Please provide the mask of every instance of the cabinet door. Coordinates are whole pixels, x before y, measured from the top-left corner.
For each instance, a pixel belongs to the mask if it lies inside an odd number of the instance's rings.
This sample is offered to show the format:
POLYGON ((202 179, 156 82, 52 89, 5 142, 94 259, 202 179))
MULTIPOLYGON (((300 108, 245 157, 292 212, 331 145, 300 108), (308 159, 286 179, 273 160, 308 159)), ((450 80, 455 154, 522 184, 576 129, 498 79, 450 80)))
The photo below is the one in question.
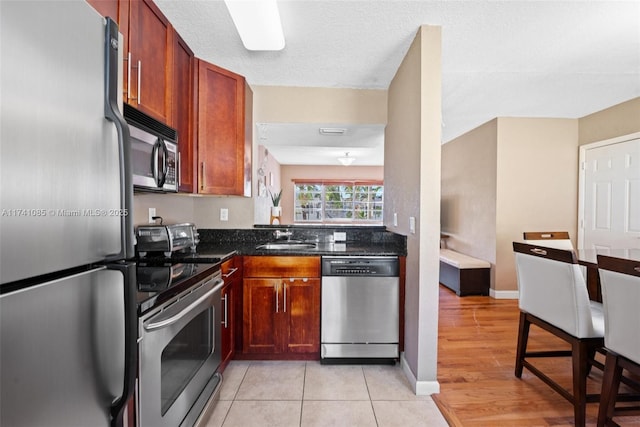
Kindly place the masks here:
POLYGON ((170 23, 151 0, 136 0, 130 2, 129 43, 130 58, 128 60, 126 78, 128 84, 126 101, 130 104, 165 123, 170 123, 170 101, 169 96, 170 86, 168 77, 171 66, 169 59, 171 47, 171 32, 170 23))
POLYGON ((119 4, 118 0, 86 0, 94 9, 104 17, 111 17, 114 21, 119 22, 118 12, 119 10, 119 4))
POLYGON ((306 278, 283 279, 283 293, 285 320, 285 351, 293 353, 310 353, 319 352, 320 348, 320 279, 306 278))
POLYGON ((172 28, 172 50, 171 101, 172 111, 171 115, 172 119, 171 124, 178 132, 179 168, 179 191, 193 193, 195 189, 195 175, 196 167, 194 131, 195 127, 194 88, 194 79, 195 59, 192 51, 176 31, 172 28))
POLYGON ((198 84, 198 193, 203 194, 230 195, 244 195, 245 151, 244 105, 245 89, 245 82, 243 77, 199 59, 198 84))
POLYGON ((281 320, 280 312, 283 308, 280 301, 280 279, 243 279, 243 290, 244 306, 243 351, 247 353, 276 353, 281 351, 281 340, 279 331, 281 320))

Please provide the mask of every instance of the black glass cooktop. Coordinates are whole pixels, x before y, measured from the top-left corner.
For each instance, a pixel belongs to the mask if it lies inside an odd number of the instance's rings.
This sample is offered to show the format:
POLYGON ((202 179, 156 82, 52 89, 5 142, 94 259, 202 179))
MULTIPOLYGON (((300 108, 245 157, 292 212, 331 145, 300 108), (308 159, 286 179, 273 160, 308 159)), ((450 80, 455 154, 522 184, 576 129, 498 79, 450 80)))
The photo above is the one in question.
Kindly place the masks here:
POLYGON ((173 262, 169 260, 159 261, 139 260, 136 266, 138 313, 143 313, 191 287, 220 269, 220 262, 214 262, 173 262))

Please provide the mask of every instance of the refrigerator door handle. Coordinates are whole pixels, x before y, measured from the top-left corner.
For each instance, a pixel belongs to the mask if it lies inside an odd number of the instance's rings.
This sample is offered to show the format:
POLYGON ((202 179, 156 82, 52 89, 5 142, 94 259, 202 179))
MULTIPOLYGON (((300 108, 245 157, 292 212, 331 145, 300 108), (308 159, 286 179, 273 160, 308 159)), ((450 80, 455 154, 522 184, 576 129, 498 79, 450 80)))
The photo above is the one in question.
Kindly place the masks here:
POLYGON ((124 355, 125 359, 124 370, 124 384, 121 397, 111 406, 111 427, 122 427, 124 418, 124 410, 129 399, 134 393, 137 369, 137 303, 136 299, 137 285, 135 263, 131 262, 126 263, 108 264, 106 269, 120 271, 124 276, 124 282, 125 340, 124 355))
POLYGON ((118 100, 119 52, 119 38, 118 26, 111 18, 107 17, 105 35, 105 117, 115 124, 118 136, 119 159, 120 169, 120 183, 121 193, 120 197, 121 219, 121 254, 116 259, 129 259, 135 256, 133 240, 134 233, 133 220, 133 186, 132 177, 130 137, 129 128, 120 111, 118 100))

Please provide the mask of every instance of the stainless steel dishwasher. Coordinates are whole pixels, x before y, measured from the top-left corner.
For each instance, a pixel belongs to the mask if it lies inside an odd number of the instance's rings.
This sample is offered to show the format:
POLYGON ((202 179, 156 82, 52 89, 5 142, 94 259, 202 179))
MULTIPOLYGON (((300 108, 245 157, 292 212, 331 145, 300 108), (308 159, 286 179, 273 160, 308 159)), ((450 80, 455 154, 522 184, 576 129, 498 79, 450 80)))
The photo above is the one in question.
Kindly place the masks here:
POLYGON ((399 355, 399 263, 397 257, 379 256, 324 256, 322 260, 321 325, 321 363, 394 363, 399 355))

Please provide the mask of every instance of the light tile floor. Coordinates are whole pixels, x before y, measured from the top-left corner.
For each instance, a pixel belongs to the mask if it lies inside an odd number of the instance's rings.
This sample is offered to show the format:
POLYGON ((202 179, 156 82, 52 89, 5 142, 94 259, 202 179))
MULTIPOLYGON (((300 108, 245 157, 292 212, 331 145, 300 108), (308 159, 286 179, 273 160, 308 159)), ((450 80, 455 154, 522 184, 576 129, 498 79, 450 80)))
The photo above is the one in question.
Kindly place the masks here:
POLYGON ((226 367, 220 399, 205 427, 298 427, 325 426, 336 427, 402 427, 423 426, 444 427, 448 425, 430 396, 417 396, 412 392, 403 372, 399 366, 379 365, 322 365, 318 362, 278 361, 233 361, 226 367))

